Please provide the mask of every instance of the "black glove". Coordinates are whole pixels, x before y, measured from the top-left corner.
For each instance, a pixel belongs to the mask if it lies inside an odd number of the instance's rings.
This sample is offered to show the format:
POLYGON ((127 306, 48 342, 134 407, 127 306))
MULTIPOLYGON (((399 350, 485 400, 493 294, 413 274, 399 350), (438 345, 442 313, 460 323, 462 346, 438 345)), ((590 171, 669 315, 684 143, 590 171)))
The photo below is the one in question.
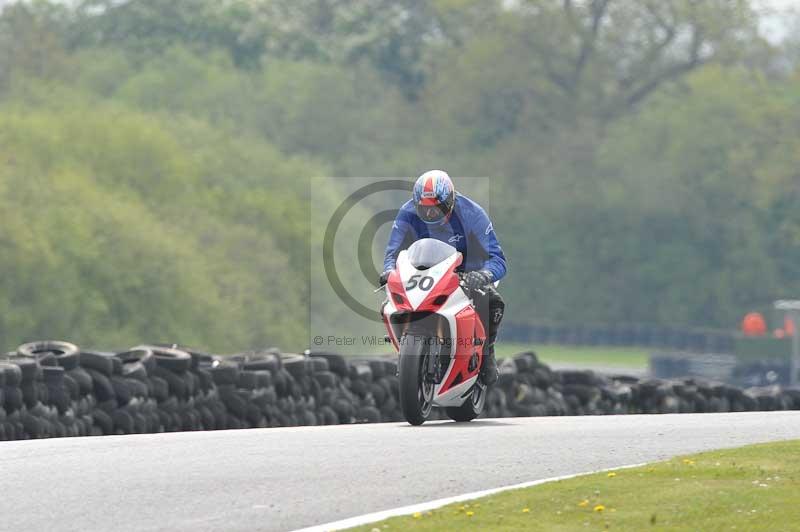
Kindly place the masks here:
POLYGON ((391 273, 391 270, 386 270, 380 275, 379 280, 378 282, 379 286, 384 286, 387 282, 388 278, 391 273))
POLYGON ((493 277, 490 271, 484 270, 477 271, 473 271, 466 274, 463 278, 463 285, 469 292, 480 288, 492 282, 493 277))

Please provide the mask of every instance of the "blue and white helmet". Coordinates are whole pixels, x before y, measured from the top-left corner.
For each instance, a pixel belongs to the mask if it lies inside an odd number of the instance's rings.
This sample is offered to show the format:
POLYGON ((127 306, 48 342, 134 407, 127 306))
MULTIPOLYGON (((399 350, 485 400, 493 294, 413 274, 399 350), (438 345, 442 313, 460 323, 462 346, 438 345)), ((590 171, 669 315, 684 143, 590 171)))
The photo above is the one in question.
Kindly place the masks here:
POLYGON ((439 170, 430 170, 421 175, 417 180, 413 189, 413 200, 417 214, 422 221, 428 224, 439 224, 447 221, 454 208, 456 194, 451 178, 446 172, 439 170))

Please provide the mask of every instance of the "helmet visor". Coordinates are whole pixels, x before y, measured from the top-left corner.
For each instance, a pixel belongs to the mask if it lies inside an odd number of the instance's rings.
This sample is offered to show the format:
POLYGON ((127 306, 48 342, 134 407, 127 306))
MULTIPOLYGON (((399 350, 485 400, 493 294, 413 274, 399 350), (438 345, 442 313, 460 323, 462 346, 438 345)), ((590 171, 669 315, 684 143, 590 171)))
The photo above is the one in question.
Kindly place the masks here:
POLYGON ((438 203, 440 204, 428 205, 417 204, 416 209, 417 215, 426 223, 435 223, 440 221, 445 218, 448 213, 445 205, 438 203))

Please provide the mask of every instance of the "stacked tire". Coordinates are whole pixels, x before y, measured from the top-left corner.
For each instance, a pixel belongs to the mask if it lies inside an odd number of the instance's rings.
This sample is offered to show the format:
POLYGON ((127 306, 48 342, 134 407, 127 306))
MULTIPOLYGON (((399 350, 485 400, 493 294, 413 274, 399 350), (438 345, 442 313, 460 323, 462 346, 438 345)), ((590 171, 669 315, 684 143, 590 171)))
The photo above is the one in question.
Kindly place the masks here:
MULTIPOLYGON (((0 356, 0 440, 132 434, 185 431, 403 421, 398 401, 399 390, 396 357, 344 357, 335 353, 286 354, 275 350, 255 351, 222 357, 175 345, 140 345, 121 352, 87 351, 65 341, 45 341, 21 345, 13 352, 0 356)), ((603 376, 590 371, 553 371, 529 351, 501 361, 499 382, 489 390, 483 417, 591 415, 649 413, 711 412, 800 409, 800 391, 775 385, 742 388, 703 379, 641 379, 625 376, 603 376)), ((433 419, 440 419, 439 411, 432 411, 433 419)))

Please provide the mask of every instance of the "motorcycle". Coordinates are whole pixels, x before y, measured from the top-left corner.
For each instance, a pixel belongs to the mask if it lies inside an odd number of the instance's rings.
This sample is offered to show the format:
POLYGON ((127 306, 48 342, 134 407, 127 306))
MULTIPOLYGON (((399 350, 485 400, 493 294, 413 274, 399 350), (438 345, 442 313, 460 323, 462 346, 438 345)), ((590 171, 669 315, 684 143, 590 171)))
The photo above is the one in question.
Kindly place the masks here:
POLYGON ((469 293, 463 288, 462 275, 455 271, 464 258, 453 246, 439 240, 427 238, 417 241, 400 253, 385 286, 386 299, 381 310, 381 315, 388 332, 388 337, 399 354, 400 404, 405 418, 411 425, 421 425, 429 416, 433 407, 443 407, 449 418, 461 422, 467 422, 479 416, 484 408, 487 389, 480 376, 486 332, 469 293))

